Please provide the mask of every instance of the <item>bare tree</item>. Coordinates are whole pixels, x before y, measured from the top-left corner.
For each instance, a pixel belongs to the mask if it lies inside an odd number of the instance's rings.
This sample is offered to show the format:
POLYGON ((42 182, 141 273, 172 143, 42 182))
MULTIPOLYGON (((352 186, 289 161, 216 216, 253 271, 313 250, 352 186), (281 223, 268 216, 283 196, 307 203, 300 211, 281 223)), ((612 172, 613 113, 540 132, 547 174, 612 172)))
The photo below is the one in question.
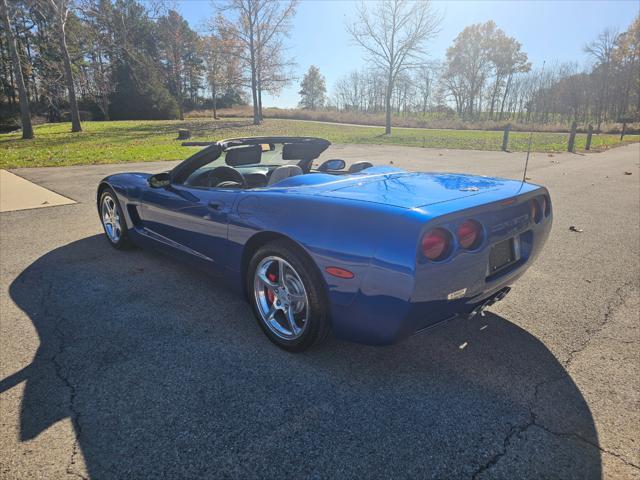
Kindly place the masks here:
POLYGON ((364 50, 369 60, 377 67, 385 72, 386 78, 385 105, 385 134, 391 134, 391 102, 395 83, 401 73, 424 62, 426 54, 426 41, 438 34, 441 17, 433 11, 430 1, 414 2, 407 0, 383 0, 369 11, 364 2, 359 6, 356 21, 352 24, 347 24, 347 30, 354 42, 364 50))
POLYGON ((74 7, 74 0, 39 0, 43 5, 49 8, 53 15, 57 33, 57 38, 62 56, 67 90, 68 90, 71 120, 72 126, 71 132, 78 132, 82 131, 79 112, 77 103, 72 66, 67 46, 66 33, 66 26, 69 15, 74 7))
POLYGON ((598 79, 598 94, 596 104, 597 130, 600 131, 602 121, 608 98, 611 72, 611 67, 614 51, 618 42, 619 35, 618 31, 611 29, 605 29, 598 37, 597 39, 585 45, 584 50, 587 53, 596 61, 596 71, 598 79))
POLYGON ((425 115, 434 90, 434 84, 439 73, 439 65, 433 62, 429 64, 421 66, 415 73, 414 82, 416 86, 417 94, 416 101, 423 116, 425 115))
POLYGON ((217 37, 212 35, 203 39, 203 55, 206 65, 206 73, 211 92, 213 112, 213 118, 217 120, 217 100, 218 94, 224 81, 224 73, 223 69, 225 64, 225 58, 224 51, 221 47, 221 40, 217 37))
POLYGON ((31 123, 29 103, 26 89, 22 73, 20 58, 18 54, 17 48, 10 21, 8 8, 6 0, 0 0, 1 11, 4 28, 11 55, 13 70, 16 81, 18 87, 21 116, 22 130, 22 139, 32 139, 34 136, 31 123))
POLYGON ((239 59, 233 54, 228 53, 236 50, 233 39, 224 36, 224 31, 217 35, 213 34, 203 38, 202 44, 206 75, 212 97, 213 117, 217 120, 217 102, 218 96, 243 85, 243 81, 239 59))
POLYGON ((291 19, 295 13, 297 0, 290 0, 286 2, 279 2, 267 0, 228 0, 222 10, 232 10, 236 16, 234 20, 220 16, 217 18, 218 28, 231 36, 238 47, 236 52, 242 60, 249 75, 249 82, 252 93, 253 105, 253 124, 259 124, 262 117, 262 92, 265 87, 281 86, 291 78, 284 74, 282 67, 286 66, 288 62, 282 61, 283 49, 282 36, 288 36, 291 26, 291 19))

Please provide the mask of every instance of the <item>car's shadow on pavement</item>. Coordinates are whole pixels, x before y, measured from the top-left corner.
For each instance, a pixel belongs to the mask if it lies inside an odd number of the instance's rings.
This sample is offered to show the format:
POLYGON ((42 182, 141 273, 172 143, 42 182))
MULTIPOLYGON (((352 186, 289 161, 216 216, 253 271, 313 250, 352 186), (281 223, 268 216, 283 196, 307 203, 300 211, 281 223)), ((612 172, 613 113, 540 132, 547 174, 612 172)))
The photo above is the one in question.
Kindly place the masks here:
POLYGON ((305 354, 288 354, 271 345, 258 328, 246 303, 214 281, 165 257, 143 251, 119 252, 110 248, 102 237, 93 236, 54 250, 35 261, 10 286, 11 299, 31 318, 41 342, 31 365, 0 382, 0 393, 26 380, 20 420, 20 439, 27 442, 64 417, 71 417, 88 472, 92 478, 172 477, 177 478, 381 478, 600 478, 601 466, 595 429, 588 405, 561 365, 539 340, 505 319, 492 314, 470 321, 458 321, 389 348, 367 347, 333 340, 305 354))

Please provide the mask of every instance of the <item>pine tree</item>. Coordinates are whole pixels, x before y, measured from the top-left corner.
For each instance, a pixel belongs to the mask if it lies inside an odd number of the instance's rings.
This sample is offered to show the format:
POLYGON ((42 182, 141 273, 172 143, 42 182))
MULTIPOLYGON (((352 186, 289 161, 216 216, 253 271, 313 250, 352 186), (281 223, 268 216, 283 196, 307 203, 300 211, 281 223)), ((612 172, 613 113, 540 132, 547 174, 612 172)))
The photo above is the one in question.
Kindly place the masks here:
POLYGON ((326 92, 325 79, 317 67, 311 64, 300 85, 301 88, 299 92, 301 99, 299 103, 299 106, 304 109, 316 110, 320 108, 324 105, 326 92))

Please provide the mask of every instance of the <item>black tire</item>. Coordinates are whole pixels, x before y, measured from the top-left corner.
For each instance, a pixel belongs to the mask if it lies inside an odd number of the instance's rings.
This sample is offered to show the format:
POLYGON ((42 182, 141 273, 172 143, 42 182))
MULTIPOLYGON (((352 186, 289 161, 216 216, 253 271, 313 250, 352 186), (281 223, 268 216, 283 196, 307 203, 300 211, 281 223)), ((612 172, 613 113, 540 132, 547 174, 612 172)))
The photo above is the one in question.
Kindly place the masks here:
POLYGON ((115 193, 110 187, 106 187, 101 193, 98 206, 99 217, 105 233, 105 236, 109 244, 113 247, 120 250, 129 249, 133 247, 133 245, 128 237, 126 220, 125 218, 117 197, 115 193), (120 220, 120 234, 117 240, 112 239, 108 232, 103 216, 103 207, 106 197, 113 199, 112 200, 120 220))
POLYGON ((283 239, 271 242, 258 249, 253 256, 248 266, 246 282, 249 300, 259 325, 268 338, 278 347, 291 352, 300 352, 320 343, 326 339, 331 329, 329 311, 322 279, 315 264, 300 248, 292 242, 283 239), (288 340, 281 338, 272 332, 262 319, 254 290, 254 277, 261 260, 271 256, 276 256, 282 258, 294 268, 304 286, 308 301, 308 310, 306 326, 303 332, 299 338, 288 340))

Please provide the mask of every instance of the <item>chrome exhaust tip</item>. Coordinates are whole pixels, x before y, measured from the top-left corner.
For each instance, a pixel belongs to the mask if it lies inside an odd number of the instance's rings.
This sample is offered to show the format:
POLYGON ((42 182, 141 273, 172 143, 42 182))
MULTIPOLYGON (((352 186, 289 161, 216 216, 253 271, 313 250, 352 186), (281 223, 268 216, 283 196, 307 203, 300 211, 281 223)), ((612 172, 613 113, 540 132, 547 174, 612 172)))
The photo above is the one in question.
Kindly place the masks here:
POLYGON ((470 319, 474 318, 478 314, 483 317, 485 316, 484 310, 488 307, 505 298, 507 294, 511 291, 511 287, 505 287, 499 291, 492 297, 476 306, 470 313, 468 317, 470 319))

